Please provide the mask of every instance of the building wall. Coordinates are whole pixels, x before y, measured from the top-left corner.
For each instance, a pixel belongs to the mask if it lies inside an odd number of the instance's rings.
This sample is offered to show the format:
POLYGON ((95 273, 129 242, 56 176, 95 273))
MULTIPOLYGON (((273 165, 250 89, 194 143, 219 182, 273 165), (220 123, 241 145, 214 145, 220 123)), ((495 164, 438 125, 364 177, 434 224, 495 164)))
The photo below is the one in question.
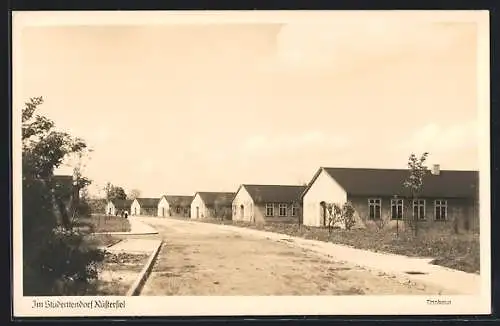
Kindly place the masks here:
POLYGON ((169 216, 168 211, 169 213, 169 205, 165 197, 162 197, 159 202, 158 205, 157 212, 157 216, 164 217, 165 217, 169 216))
MULTIPOLYGON (((448 231, 456 229, 460 231, 471 231, 475 232, 479 230, 479 207, 473 200, 461 199, 447 199, 447 219, 444 221, 435 220, 435 209, 434 200, 443 198, 419 198, 425 200, 425 220, 419 221, 419 229, 426 229, 431 228, 437 231, 448 231)), ((370 197, 357 197, 349 196, 349 199, 352 203, 356 211, 356 215, 362 227, 375 227, 377 222, 373 220, 369 219, 369 211, 368 198, 381 198, 381 213, 382 217, 385 221, 384 227, 394 228, 398 223, 401 228, 406 228, 405 219, 408 219, 412 213, 411 202, 409 198, 404 201, 403 220, 398 221, 391 219, 391 201, 392 197, 378 197, 374 196, 370 197)))
POLYGON ((156 216, 157 214, 157 206, 155 207, 143 207, 141 206, 140 212, 141 212, 140 214, 144 216, 156 216))
POLYGON ((199 219, 208 217, 210 215, 203 201, 200 196, 197 193, 191 204, 191 213, 190 215, 191 219, 199 219))
POLYGON ((301 220, 302 214, 302 208, 299 203, 295 203, 296 210, 295 212, 295 216, 292 215, 292 207, 293 203, 280 203, 282 204, 286 204, 286 216, 279 216, 279 203, 269 203, 265 204, 261 204, 255 205, 255 221, 258 223, 271 223, 276 222, 293 223, 297 223, 301 220), (267 208, 267 204, 272 204, 274 209, 273 210, 273 216, 267 216, 266 212, 267 208))
POLYGON ((332 178, 323 169, 315 181, 308 190, 303 198, 303 208, 302 216, 303 224, 309 226, 317 226, 315 227, 323 226, 325 221, 323 210, 320 202, 344 204, 347 200, 347 195, 344 189, 332 178))
POLYGON ((133 215, 140 215, 141 213, 141 208, 137 200, 134 200, 132 204, 131 205, 131 210, 130 214, 133 215))
POLYGON ((191 207, 189 206, 170 206, 169 209, 166 214, 168 215, 166 216, 179 217, 189 217, 190 215, 191 207))
POLYGON ((255 221, 254 208, 254 204, 253 200, 247 191, 245 187, 241 187, 235 197, 232 204, 232 219, 236 221, 244 221, 253 222, 255 221))
POLYGON ((108 215, 115 215, 115 211, 116 212, 114 204, 110 201, 108 201, 108 202, 105 209, 105 214, 108 215))

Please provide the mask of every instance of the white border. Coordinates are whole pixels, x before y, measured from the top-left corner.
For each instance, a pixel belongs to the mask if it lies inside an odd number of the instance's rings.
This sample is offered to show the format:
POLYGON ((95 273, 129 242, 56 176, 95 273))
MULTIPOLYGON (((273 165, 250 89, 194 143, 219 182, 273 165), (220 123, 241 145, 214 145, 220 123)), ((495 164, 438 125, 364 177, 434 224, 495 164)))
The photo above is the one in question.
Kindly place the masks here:
MULTIPOLYGON (((219 12, 213 11, 179 12, 80 12, 12 12, 13 40, 13 204, 14 280, 13 309, 15 317, 54 316, 176 316, 243 315, 341 315, 422 314, 486 314, 491 312, 490 237, 490 208, 489 77, 489 11, 379 11, 375 13, 368 11, 317 12, 309 11, 258 11, 219 12), (29 27, 73 25, 135 25, 178 24, 277 23, 298 22, 319 24, 323 22, 331 23, 334 18, 337 24, 345 25, 373 19, 380 19, 380 15, 385 15, 384 20, 410 20, 444 22, 475 22, 478 27, 478 100, 480 131, 480 217, 481 239, 481 294, 474 296, 440 296, 440 300, 453 300, 451 305, 428 305, 426 299, 438 299, 428 296, 352 296, 254 297, 250 296, 242 297, 106 297, 101 299, 125 301, 125 309, 32 309, 32 297, 22 297, 22 237, 21 182, 20 109, 24 103, 16 102, 22 68, 16 61, 22 54, 22 49, 17 46, 22 28, 29 27)), ((90 301, 98 298, 92 297, 52 297, 51 300, 90 301)))

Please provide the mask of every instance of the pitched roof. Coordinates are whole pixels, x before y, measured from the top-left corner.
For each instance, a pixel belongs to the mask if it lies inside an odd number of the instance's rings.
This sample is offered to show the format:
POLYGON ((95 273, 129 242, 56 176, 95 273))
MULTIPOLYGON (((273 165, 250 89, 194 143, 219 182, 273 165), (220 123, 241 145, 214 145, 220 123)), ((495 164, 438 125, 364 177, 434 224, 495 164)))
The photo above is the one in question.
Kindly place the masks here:
POLYGON ((256 204, 261 203, 290 203, 299 200, 302 193, 306 188, 306 186, 294 185, 254 185, 244 184, 240 186, 245 188, 256 204))
POLYGON ((190 206, 191 202, 192 202, 193 196, 175 195, 164 195, 165 198, 169 204, 169 205, 178 206, 190 206))
POLYGON ((214 206, 216 202, 220 205, 226 205, 231 206, 235 193, 233 192, 197 192, 197 193, 201 198, 207 207, 208 206, 214 206))
POLYGON ((54 191, 60 196, 65 198, 69 198, 73 193, 73 176, 71 175, 53 175, 50 181, 50 186, 52 189, 54 191))
POLYGON ((160 199, 161 198, 136 198, 136 199, 141 207, 144 208, 156 208, 160 199))
POLYGON ((113 200, 112 201, 113 205, 118 209, 129 209, 133 201, 132 200, 128 200, 117 199, 113 200))
POLYGON ((69 189, 71 189, 73 184, 73 176, 71 175, 54 175, 52 178, 52 183, 53 187, 57 188, 66 187, 69 189))
MULTIPOLYGON (((370 196, 370 195, 387 196, 399 195, 403 196, 407 196, 411 193, 402 185, 409 175, 409 171, 405 169, 383 169, 361 168, 321 168, 311 182, 309 188, 322 170, 322 169, 327 173, 343 187, 349 195, 370 196)), ((479 175, 479 171, 441 170, 439 175, 433 175, 429 169, 423 179, 422 197, 463 198, 478 198, 479 175)))

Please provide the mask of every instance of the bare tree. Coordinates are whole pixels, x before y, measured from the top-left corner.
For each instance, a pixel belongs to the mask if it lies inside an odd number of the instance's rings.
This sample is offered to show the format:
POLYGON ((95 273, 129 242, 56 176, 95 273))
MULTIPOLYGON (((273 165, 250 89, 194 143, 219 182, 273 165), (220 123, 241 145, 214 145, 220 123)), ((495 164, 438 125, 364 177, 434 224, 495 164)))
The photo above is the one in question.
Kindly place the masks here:
POLYGON ((130 190, 130 191, 128 195, 128 199, 133 200, 140 197, 141 193, 141 191, 137 189, 134 189, 130 190))
MULTIPOLYGON (((414 207, 413 206, 416 200, 417 201, 422 191, 424 184, 424 178, 428 170, 425 164, 429 153, 425 152, 419 157, 412 153, 409 157, 407 165, 408 166, 409 174, 406 180, 404 181, 403 186, 410 191, 410 207, 414 207)), ((407 219, 408 225, 413 229, 415 237, 418 235, 419 223, 419 218, 420 212, 418 211, 415 213, 414 209, 412 208, 411 214, 407 214, 407 219)), ((420 209, 418 205, 418 209, 420 209)))
POLYGON ((335 203, 326 203, 326 212, 328 215, 327 222, 329 233, 331 233, 334 225, 338 223, 338 222, 342 222, 342 208, 339 204, 335 203))

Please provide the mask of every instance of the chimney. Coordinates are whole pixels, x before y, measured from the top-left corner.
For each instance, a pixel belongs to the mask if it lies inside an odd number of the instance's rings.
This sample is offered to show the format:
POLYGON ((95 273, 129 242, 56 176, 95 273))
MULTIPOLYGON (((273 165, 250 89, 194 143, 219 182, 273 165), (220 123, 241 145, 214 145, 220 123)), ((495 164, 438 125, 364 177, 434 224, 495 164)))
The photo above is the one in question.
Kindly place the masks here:
POLYGON ((434 164, 431 172, 433 176, 434 175, 440 175, 440 165, 438 164, 434 164))

